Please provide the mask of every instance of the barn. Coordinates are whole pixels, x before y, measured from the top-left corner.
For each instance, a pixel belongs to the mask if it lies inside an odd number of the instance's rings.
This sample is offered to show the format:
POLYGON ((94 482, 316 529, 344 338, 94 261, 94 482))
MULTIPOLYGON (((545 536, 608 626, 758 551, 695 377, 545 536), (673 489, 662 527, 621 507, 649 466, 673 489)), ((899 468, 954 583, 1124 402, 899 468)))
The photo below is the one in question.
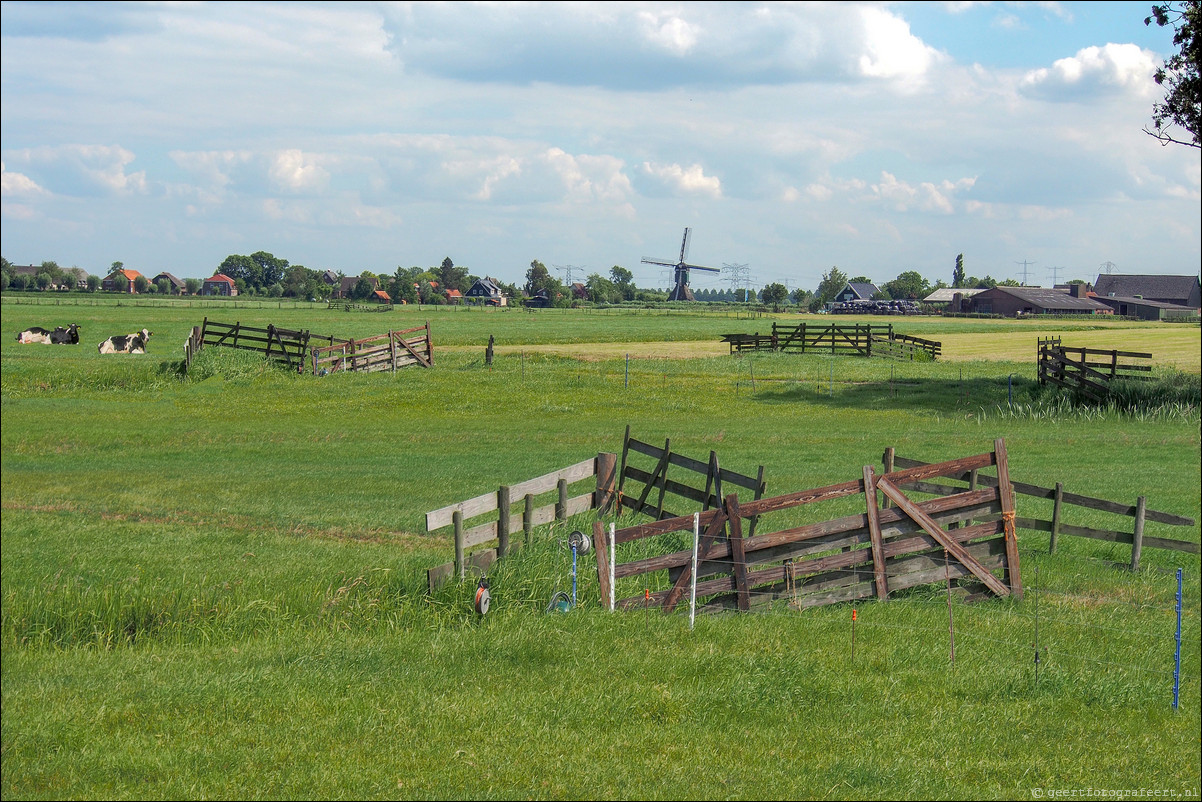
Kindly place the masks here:
POLYGON ((1093 292, 1097 297, 1135 298, 1188 307, 1197 310, 1202 307, 1202 294, 1199 277, 1195 276, 1167 275, 1139 275, 1106 274, 1098 276, 1093 292))
POLYGON ((1116 315, 1135 317, 1144 320, 1166 320, 1182 318, 1194 318, 1199 316, 1199 309, 1181 305, 1151 300, 1139 297, 1105 296, 1099 296, 1094 299, 1111 307, 1116 315))
POLYGON ((880 293, 879 289, 875 284, 859 282, 848 282, 845 286, 832 300, 835 303, 844 303, 857 300, 870 300, 880 293))
POLYGON ((975 294, 965 300, 966 311, 978 314, 990 314, 1012 317, 1028 315, 1081 315, 1114 314, 1113 308, 1088 297, 1076 297, 1060 290, 1038 287, 999 286, 975 294))
POLYGON ((103 279, 101 283, 101 289, 110 292, 119 292, 123 291, 132 294, 136 294, 135 283, 136 279, 143 276, 140 272, 132 269, 121 269, 115 270, 103 279))

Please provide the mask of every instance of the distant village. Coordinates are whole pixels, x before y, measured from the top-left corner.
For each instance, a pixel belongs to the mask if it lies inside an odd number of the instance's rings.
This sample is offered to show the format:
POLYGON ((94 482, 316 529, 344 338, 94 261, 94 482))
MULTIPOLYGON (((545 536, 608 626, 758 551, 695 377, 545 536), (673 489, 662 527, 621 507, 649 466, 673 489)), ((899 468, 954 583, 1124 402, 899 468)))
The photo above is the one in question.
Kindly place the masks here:
POLYGON ((963 276, 959 259, 951 287, 941 281, 932 286, 917 272, 907 271, 893 281, 876 284, 864 276, 849 278, 833 267, 816 290, 789 289, 780 284, 770 284, 759 291, 747 288, 666 290, 637 288, 629 271, 616 265, 607 276, 592 274, 584 281, 562 282, 537 260, 532 262, 523 285, 507 284, 494 278, 474 276, 448 259, 436 268, 398 268, 394 274, 363 273, 351 276, 332 270, 314 271, 261 252, 247 256, 230 256, 211 277, 182 279, 165 270, 149 276, 118 261, 104 277, 46 262, 36 265, 12 265, 6 258, 0 266, 0 290, 23 292, 92 292, 215 297, 262 296, 326 302, 547 307, 663 303, 677 297, 692 303, 754 303, 785 310, 832 314, 932 314, 1016 317, 1035 315, 1109 315, 1150 320, 1197 319, 1202 312, 1199 276, 1100 273, 1094 282, 1075 281, 1046 288, 963 276))

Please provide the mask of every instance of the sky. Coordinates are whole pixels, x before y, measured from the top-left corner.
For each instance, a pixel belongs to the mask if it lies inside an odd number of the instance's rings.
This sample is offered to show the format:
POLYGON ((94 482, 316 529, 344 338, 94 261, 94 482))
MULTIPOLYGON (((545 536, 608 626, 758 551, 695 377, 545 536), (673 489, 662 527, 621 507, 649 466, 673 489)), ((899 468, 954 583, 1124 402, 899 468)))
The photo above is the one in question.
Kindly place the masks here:
POLYGON ((756 3, 2 2, 0 10, 0 254, 14 264, 56 263, 104 276, 116 260, 147 275, 207 278, 228 255, 261 252, 318 270, 384 273, 452 261, 473 274, 521 285, 534 259, 567 282, 625 267, 639 287, 671 287, 670 270, 641 260, 677 261, 685 228, 692 231, 688 262, 720 271, 691 271, 692 289, 780 284, 813 290, 832 267, 882 284, 909 270, 949 283, 959 253, 968 275, 1045 286, 1112 273, 1198 275, 1202 259, 1202 164, 1198 148, 1161 144, 1143 131, 1164 94, 1151 75, 1174 52, 1171 29, 1146 24, 1148 2, 756 3))

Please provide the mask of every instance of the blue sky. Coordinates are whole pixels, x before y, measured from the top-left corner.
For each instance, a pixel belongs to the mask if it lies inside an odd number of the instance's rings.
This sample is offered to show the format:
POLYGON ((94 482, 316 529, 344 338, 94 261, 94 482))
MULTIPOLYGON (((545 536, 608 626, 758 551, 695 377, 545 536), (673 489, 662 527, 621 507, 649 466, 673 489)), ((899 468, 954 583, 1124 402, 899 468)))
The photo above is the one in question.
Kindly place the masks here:
MULTIPOLYGON (((102 275, 115 260, 148 274, 208 277, 227 255, 262 251, 316 269, 383 272, 451 260, 475 273, 521 284, 532 259, 579 279, 621 264, 643 288, 670 285, 664 269, 640 263, 642 257, 675 259, 684 227, 693 228, 690 262, 717 267, 743 264, 754 288, 773 282, 813 289, 832 266, 883 283, 910 269, 947 282, 961 252, 969 274, 1044 285, 1103 272, 1197 274, 1202 263, 1202 172, 1198 149, 1161 145, 1142 131, 1163 94, 1150 75, 1172 53, 1171 30, 1144 25, 1151 2, 1011 3, 2 3, 0 7, 0 157, 3 161, 0 252, 14 264, 54 261, 102 275)), ((731 287, 735 273, 693 273, 693 287, 731 287)))

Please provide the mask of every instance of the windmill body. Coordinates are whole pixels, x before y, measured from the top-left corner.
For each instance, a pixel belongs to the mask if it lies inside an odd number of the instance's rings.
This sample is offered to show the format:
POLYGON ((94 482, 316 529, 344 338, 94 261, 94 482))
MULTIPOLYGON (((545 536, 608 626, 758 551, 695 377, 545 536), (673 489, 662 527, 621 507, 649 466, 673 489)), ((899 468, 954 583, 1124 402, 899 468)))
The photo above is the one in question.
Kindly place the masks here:
POLYGON ((674 287, 668 299, 670 301, 691 301, 695 299, 689 287, 689 270, 699 270, 713 272, 722 272, 717 268, 690 264, 686 261, 691 238, 691 228, 685 227, 679 259, 675 262, 657 259, 643 258, 642 263, 659 265, 674 268, 674 287))

